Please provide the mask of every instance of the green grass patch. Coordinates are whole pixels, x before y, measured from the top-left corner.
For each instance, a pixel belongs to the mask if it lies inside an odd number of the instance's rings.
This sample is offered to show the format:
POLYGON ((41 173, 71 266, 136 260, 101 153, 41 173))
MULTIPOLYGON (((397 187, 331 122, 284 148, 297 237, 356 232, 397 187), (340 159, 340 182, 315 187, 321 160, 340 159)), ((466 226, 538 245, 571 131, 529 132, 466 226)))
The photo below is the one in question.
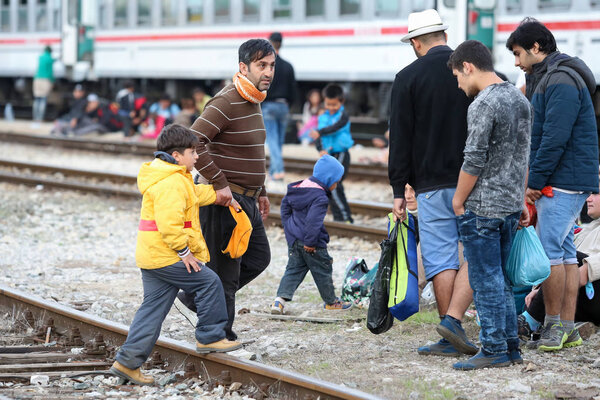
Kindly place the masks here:
POLYGON ((437 311, 421 311, 413 315, 403 322, 403 324, 409 323, 416 324, 435 324, 437 325, 440 321, 439 316, 437 311))

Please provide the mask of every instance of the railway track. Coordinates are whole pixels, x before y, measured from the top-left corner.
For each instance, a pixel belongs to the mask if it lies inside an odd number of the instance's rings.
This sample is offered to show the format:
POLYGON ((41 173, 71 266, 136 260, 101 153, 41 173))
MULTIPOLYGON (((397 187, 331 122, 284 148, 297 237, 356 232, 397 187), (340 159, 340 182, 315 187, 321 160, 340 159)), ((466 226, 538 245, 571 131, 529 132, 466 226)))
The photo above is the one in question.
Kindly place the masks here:
MULTIPOLYGON (((0 167, 14 170, 10 171, 0 170, 0 180, 8 182, 30 185, 34 186, 41 185, 48 187, 82 191, 100 194, 115 195, 130 198, 140 198, 140 192, 134 188, 137 178, 132 175, 127 175, 59 167, 48 165, 18 162, 10 160, 0 159, 0 167)), ((359 237, 365 240, 381 241, 387 234, 385 229, 362 226, 329 221, 324 221, 329 234, 344 237, 359 237)), ((350 202, 350 206, 354 213, 374 217, 385 217, 391 208, 387 203, 350 202)), ((281 226, 281 216, 275 212, 270 212, 267 223, 281 226)), ((273 205, 279 206, 283 197, 283 193, 269 193, 269 197, 273 205)))
MULTIPOLYGON (((45 346, 0 346, 0 382, 17 382, 30 381, 33 375, 43 375, 51 380, 66 376, 74 378, 78 376, 99 374, 110 375, 108 369, 112 363, 116 347, 123 343, 129 331, 126 326, 76 310, 54 302, 50 302, 33 295, 0 285, 0 311, 11 315, 15 325, 35 327, 34 333, 26 337, 29 342, 50 344, 45 346), (84 349, 76 353, 69 351, 74 348, 84 349)), ((193 345, 160 336, 155 346, 150 363, 146 368, 160 368, 177 372, 183 370, 179 379, 199 378, 212 385, 228 386, 237 381, 242 385, 238 390, 249 394, 251 398, 298 399, 310 400, 323 399, 377 399, 377 397, 352 389, 229 355, 216 353, 205 355, 197 354, 193 345)))
MULTIPOLYGON (((130 154, 151 157, 155 149, 155 145, 150 143, 138 142, 107 141, 87 138, 72 138, 18 133, 9 131, 0 131, 0 140, 7 142, 32 145, 45 146, 50 146, 63 148, 120 154, 130 154)), ((352 164, 350 170, 349 174, 346 179, 355 180, 367 180, 373 182, 381 181, 386 183, 388 178, 387 168, 378 165, 356 164, 352 164)), ((315 160, 310 160, 301 158, 285 157, 284 162, 286 170, 306 174, 312 172, 315 160)))

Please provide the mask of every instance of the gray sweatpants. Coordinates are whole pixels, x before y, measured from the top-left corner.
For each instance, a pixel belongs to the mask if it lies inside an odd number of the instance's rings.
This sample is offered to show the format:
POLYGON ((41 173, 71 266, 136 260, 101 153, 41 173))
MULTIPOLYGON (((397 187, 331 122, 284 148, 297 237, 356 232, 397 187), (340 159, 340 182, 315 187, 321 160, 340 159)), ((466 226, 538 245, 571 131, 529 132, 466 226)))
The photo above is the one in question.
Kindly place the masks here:
POLYGON ((116 356, 116 360, 127 368, 136 369, 146 361, 152 350, 159 336, 162 324, 172 305, 179 290, 195 294, 195 304, 197 308, 198 323, 196 327, 195 334, 197 341, 203 344, 208 344, 225 338, 225 328, 228 318, 223 289, 220 279, 215 272, 205 266, 198 272, 188 273, 182 261, 159 269, 141 269, 144 293, 143 301, 133 320, 126 340, 116 356))

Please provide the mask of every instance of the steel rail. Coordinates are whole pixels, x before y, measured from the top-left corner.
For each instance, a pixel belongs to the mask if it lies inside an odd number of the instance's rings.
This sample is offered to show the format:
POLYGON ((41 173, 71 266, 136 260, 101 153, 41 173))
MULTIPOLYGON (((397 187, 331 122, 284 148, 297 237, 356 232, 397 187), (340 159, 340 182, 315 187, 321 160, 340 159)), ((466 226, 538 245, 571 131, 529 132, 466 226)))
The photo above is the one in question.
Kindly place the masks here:
MULTIPOLYGON (((27 175, 19 173, 13 173, 0 171, 0 181, 24 184, 32 186, 42 185, 57 188, 82 191, 100 194, 113 195, 129 198, 140 198, 140 193, 133 189, 120 188, 113 186, 55 179, 34 175, 27 175)), ((12 167, 20 170, 39 171, 47 173, 58 173, 68 176, 82 176, 99 180, 109 180, 132 184, 136 184, 136 177, 132 176, 109 173, 75 169, 30 163, 17 162, 0 159, 0 167, 12 167)), ((365 240, 381 241, 387 234, 385 229, 375 228, 329 221, 325 221, 325 226, 330 234, 345 237, 359 237, 365 240)), ((391 207, 380 203, 376 204, 364 203, 364 207, 371 215, 385 216, 391 207)), ((279 213, 271 212, 267 222, 273 225, 281 226, 281 218, 279 213)), ((269 196, 275 205, 280 204, 283 194, 270 193, 269 196)), ((360 209, 364 208, 360 203, 350 203, 350 207, 360 214, 360 209)))
MULTIPOLYGON (((376 396, 293 372, 224 354, 217 353, 202 355, 196 353, 194 345, 160 336, 154 348, 168 363, 170 368, 177 368, 191 362, 199 373, 205 372, 212 378, 218 378, 225 371, 229 372, 233 381, 241 382, 242 384, 259 386, 263 382, 269 385, 272 392, 280 398, 289 399, 379 399, 376 396)), ((85 313, 54 302, 49 302, 37 296, 8 287, 0 284, 0 308, 10 312, 23 312, 28 309, 33 313, 34 317, 53 318, 56 325, 62 328, 78 328, 83 339, 92 339, 99 333, 103 334, 105 342, 117 346, 123 343, 128 333, 128 326, 85 313)))
MULTIPOLYGON (((156 149, 154 144, 149 143, 109 141, 85 138, 74 138, 28 134, 19 133, 12 131, 0 131, 0 140, 8 142, 44 146, 50 146, 80 150, 97 151, 108 153, 123 154, 130 154, 144 156, 151 156, 156 149)), ((352 164, 347 179, 356 180, 382 181, 387 182, 388 176, 387 168, 380 165, 356 164, 352 164)), ((284 157, 285 170, 303 173, 310 173, 314 166, 315 160, 306 159, 294 157, 284 157)), ((269 158, 267 155, 267 166, 269 162, 269 158)))

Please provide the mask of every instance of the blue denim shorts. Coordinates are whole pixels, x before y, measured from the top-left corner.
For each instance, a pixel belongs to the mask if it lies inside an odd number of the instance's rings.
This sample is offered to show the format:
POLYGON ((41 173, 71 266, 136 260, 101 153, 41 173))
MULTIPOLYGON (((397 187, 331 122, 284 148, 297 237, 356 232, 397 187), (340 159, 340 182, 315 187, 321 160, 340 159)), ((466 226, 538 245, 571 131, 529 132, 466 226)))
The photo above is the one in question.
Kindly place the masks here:
POLYGON ((458 246, 459 236, 457 220, 452 207, 452 200, 456 188, 447 188, 418 194, 417 199, 419 226, 419 233, 423 263, 427 280, 431 280, 436 275, 445 270, 452 269, 456 271, 459 267, 459 261, 458 246))
POLYGON ((577 264, 576 252, 576 248, 574 244, 574 225, 589 193, 577 194, 571 194, 553 190, 554 197, 549 197, 543 196, 536 201, 537 217, 537 221, 536 231, 552 266, 563 264, 577 264))

